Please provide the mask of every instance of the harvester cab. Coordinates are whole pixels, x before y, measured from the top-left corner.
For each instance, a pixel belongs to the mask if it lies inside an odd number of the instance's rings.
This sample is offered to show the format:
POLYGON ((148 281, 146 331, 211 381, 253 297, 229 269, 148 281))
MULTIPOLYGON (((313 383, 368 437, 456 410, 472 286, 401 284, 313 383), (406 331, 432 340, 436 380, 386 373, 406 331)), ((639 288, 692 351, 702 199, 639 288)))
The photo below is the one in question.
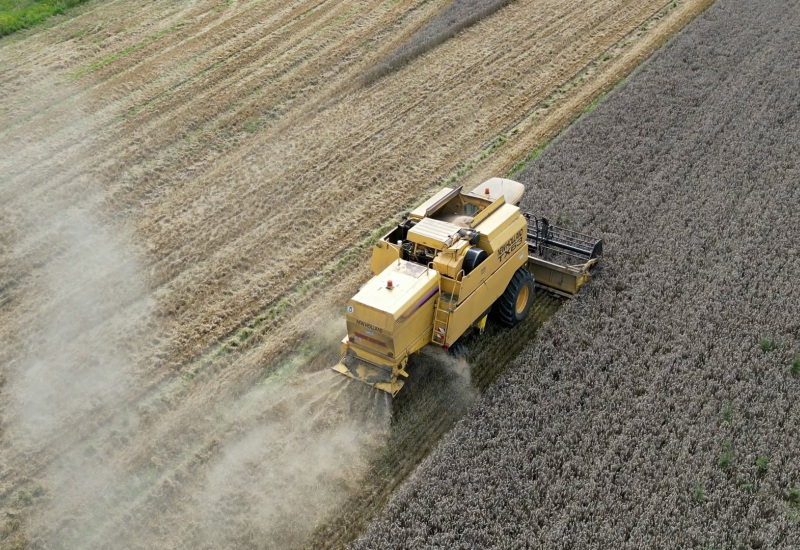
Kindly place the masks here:
POLYGON ((347 334, 341 344, 341 360, 334 370, 394 395, 404 386, 409 357, 427 345, 436 345, 447 350, 472 328, 482 331, 489 311, 502 323, 512 325, 522 320, 530 308, 536 283, 562 296, 573 296, 589 277, 589 272, 602 253, 602 242, 571 231, 552 226, 545 220, 522 214, 517 206, 524 192, 524 185, 508 179, 493 178, 466 193, 460 188, 444 188, 410 213, 403 221, 374 245, 370 266, 374 275, 347 304, 347 334), (565 259, 580 261, 577 265, 558 263, 565 259))

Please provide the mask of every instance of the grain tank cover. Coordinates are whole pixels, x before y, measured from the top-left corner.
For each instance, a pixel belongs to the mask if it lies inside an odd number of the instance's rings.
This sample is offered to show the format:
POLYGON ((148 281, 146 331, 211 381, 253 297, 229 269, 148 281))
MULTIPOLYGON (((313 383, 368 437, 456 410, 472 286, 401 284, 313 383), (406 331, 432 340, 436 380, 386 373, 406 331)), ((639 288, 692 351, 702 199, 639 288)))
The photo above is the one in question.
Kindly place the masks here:
POLYGON ((517 205, 523 196, 525 189, 524 185, 518 182, 509 179, 494 177, 475 187, 468 195, 479 197, 493 201, 503 196, 507 204, 517 205), (485 194, 488 188, 489 194, 485 194))

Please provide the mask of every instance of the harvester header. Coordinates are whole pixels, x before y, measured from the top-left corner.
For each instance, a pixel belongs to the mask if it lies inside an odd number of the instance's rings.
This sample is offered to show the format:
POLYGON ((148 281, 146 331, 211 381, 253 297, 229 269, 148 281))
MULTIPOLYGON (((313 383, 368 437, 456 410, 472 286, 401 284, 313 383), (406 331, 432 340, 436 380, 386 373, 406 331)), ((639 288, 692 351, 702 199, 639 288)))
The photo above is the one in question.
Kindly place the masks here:
POLYGON ((374 245, 370 267, 374 275, 347 304, 347 334, 341 344, 342 359, 333 369, 394 395, 402 388, 408 375, 405 369, 410 356, 429 344, 449 350, 457 350, 460 338, 475 328, 482 331, 489 313, 504 324, 514 325, 528 315, 535 284, 564 297, 572 297, 590 277, 590 271, 602 253, 602 241, 575 232, 550 225, 547 220, 521 213, 517 205, 524 192, 524 185, 508 179, 492 178, 465 194, 461 188, 444 188, 411 212, 403 221, 374 245))

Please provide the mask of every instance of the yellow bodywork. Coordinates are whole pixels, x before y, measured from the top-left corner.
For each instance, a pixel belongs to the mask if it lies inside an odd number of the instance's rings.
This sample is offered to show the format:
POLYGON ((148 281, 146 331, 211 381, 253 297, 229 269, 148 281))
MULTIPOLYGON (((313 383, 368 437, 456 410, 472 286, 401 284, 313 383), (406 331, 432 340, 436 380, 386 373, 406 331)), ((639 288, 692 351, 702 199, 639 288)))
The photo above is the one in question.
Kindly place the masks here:
POLYGON ((429 343, 431 339, 433 310, 439 296, 441 276, 438 272, 425 266, 403 260, 398 258, 372 279, 347 303, 347 335, 342 342, 342 362, 333 368, 394 395, 399 391, 407 374, 404 369, 409 356, 429 343))
POLYGON ((341 345, 342 360, 333 369, 394 395, 403 387, 409 357, 430 343, 447 349, 474 326, 483 329, 488 311, 504 292, 520 268, 525 266, 530 273, 520 273, 528 286, 515 286, 514 310, 523 317, 529 306, 534 283, 562 296, 572 297, 589 278, 589 271, 602 253, 602 240, 550 225, 544 217, 540 219, 521 213, 517 205, 525 189, 521 183, 501 178, 492 178, 468 192, 457 189, 444 188, 408 214, 402 222, 374 245, 370 266, 374 275, 347 304, 347 334, 341 345), (565 264, 554 261, 559 254, 573 259, 565 264), (536 254, 529 259, 529 250, 536 254))
POLYGON ((467 194, 460 189, 443 189, 409 214, 409 219, 385 236, 374 246, 370 265, 374 275, 347 304, 347 336, 341 341, 342 360, 333 369, 395 395, 403 386, 409 356, 431 343, 447 348, 473 326, 483 326, 488 309, 504 291, 515 272, 528 261, 528 251, 526 238, 527 222, 517 206, 505 200, 518 202, 525 188, 520 183, 494 177, 467 194), (480 263, 471 269, 469 263, 480 256, 480 263))

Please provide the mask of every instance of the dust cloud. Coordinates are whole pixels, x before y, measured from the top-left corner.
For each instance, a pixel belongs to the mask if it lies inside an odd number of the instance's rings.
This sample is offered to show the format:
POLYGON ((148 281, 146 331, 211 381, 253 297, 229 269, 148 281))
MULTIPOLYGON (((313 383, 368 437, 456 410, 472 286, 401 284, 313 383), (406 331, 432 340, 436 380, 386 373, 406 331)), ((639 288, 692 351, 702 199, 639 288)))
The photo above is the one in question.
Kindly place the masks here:
POLYGON ((369 469, 369 459, 382 449, 389 436, 390 407, 388 394, 363 386, 330 371, 322 371, 293 379, 285 386, 272 389, 257 388, 243 399, 274 403, 267 415, 255 426, 229 441, 211 468, 204 493, 204 530, 211 547, 260 548, 293 548, 307 541, 316 526, 332 513, 342 514, 338 507, 359 486, 369 469))
POLYGON ((371 461, 384 452, 391 433, 391 398, 388 394, 354 381, 330 370, 339 357, 339 342, 347 330, 341 311, 324 310, 308 314, 316 319, 298 350, 282 362, 267 369, 272 375, 226 405, 225 422, 234 427, 210 462, 203 482, 197 491, 201 496, 198 506, 203 525, 198 543, 205 548, 241 548, 282 549, 302 547, 309 543, 317 527, 332 517, 342 515, 341 507, 362 485, 365 477, 371 470, 371 461))
POLYGON ((18 437, 31 440, 34 445, 45 444, 55 433, 62 432, 76 416, 117 405, 130 389, 127 371, 132 361, 126 341, 139 330, 129 325, 147 316, 151 303, 145 297, 135 261, 125 250, 124 243, 114 239, 108 232, 92 221, 90 212, 78 206, 70 205, 59 208, 60 215, 47 216, 53 226, 48 238, 55 253, 40 270, 34 299, 40 303, 32 323, 32 337, 12 383, 14 402, 13 431, 18 437))
POLYGON ((461 402, 466 403, 470 402, 477 398, 479 394, 478 388, 473 384, 472 375, 472 366, 468 358, 458 358, 440 349, 429 346, 422 349, 416 359, 415 363, 420 364, 421 368, 431 372, 425 376, 437 378, 436 382, 427 379, 425 384, 443 384, 450 399, 456 399, 461 402))
POLYGON ((150 312, 151 300, 146 297, 137 266, 126 246, 93 220, 90 212, 78 205, 61 208, 52 245, 58 252, 43 266, 37 296, 41 303, 34 323, 35 335, 11 383, 10 433, 18 449, 29 448, 39 457, 53 456, 43 475, 48 495, 46 505, 35 514, 32 525, 57 526, 49 542, 57 547, 85 547, 108 517, 117 511, 111 501, 124 499, 126 478, 120 470, 106 461, 94 427, 110 423, 127 405, 137 387, 132 375, 135 364, 133 340, 142 337, 141 324, 150 312))
MULTIPOLYGON (((103 185, 90 170, 96 124, 88 114, 56 108, 29 126, 0 125, 0 380, 3 476, 0 480, 0 531, 10 535, 3 543, 15 548, 294 548, 307 542, 316 528, 353 494, 370 470, 370 460, 384 449, 390 433, 391 401, 388 395, 352 381, 318 365, 308 366, 306 353, 299 353, 277 369, 265 364, 265 371, 275 373, 239 394, 226 387, 213 394, 214 379, 193 387, 185 401, 163 406, 152 418, 139 414, 181 385, 180 376, 144 389, 153 361, 152 343, 158 336, 154 320, 155 300, 147 284, 135 239, 106 207, 103 185)), ((344 329, 340 314, 320 316, 309 338, 312 347, 336 349, 344 329)), ((316 362, 331 364, 325 355, 316 362)))
MULTIPOLYGON (((136 387, 135 369, 149 332, 147 325, 153 303, 144 284, 135 249, 125 232, 105 219, 102 190, 91 174, 80 167, 94 139, 88 116, 76 110, 43 109, 43 114, 27 127, 16 128, 12 119, 0 128, 0 237, 0 288, 9 290, 0 305, 2 374, 6 381, 2 394, 2 415, 5 481, 2 487, 11 497, 2 501, 8 517, 23 517, 25 537, 17 533, 13 543, 23 547, 34 541, 53 548, 87 547, 101 519, 108 516, 109 499, 124 494, 115 488, 124 477, 105 457, 95 434, 123 410, 136 387)), ((43 77, 43 86, 54 84, 43 77)), ((34 94, 41 102, 45 94, 34 94)))

